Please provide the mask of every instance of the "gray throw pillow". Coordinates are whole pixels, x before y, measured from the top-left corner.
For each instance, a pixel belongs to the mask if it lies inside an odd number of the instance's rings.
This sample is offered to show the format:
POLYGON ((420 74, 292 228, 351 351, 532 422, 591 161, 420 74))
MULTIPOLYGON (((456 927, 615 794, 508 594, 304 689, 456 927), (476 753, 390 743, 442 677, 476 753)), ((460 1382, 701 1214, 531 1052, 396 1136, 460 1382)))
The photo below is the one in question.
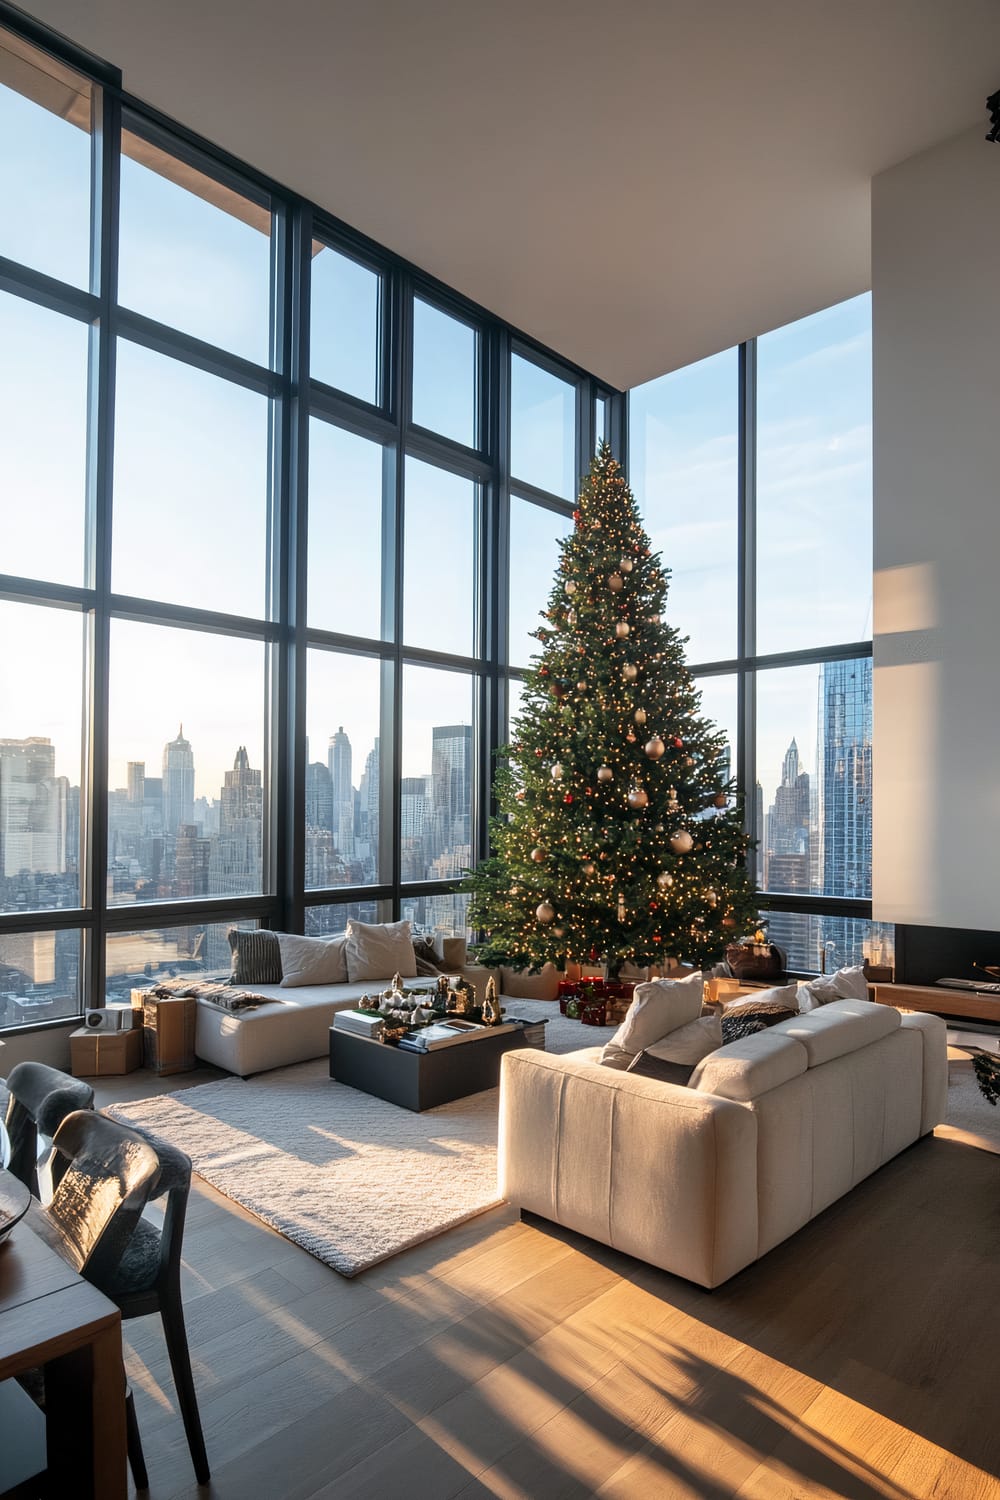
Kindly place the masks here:
POLYGON ((276 934, 268 930, 246 930, 233 928, 228 931, 228 939, 231 951, 231 971, 229 983, 238 986, 267 984, 281 985, 282 971, 280 949, 276 934))

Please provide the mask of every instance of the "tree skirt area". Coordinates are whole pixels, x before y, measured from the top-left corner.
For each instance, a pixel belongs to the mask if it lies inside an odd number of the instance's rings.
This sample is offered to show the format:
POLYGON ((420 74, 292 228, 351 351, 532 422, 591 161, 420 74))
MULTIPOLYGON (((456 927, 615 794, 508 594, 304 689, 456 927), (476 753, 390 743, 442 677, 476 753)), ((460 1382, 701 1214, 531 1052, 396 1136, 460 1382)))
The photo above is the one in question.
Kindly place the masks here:
MULTIPOLYGON (((194 1170, 214 1187, 347 1278, 497 1205, 497 1089, 480 1093, 422 1113, 408 1111, 331 1080, 326 1058, 243 1079, 232 1077, 135 1102, 107 1107, 106 1114, 148 1131, 183 1150, 191 1158, 194 1170)), ((547 1019, 546 1050, 560 1054, 603 1043, 615 1029, 584 1026, 560 1016, 557 1005, 523 1000, 509 1002, 513 1014, 547 1019)))
POLYGON ((981 1093, 970 1061, 955 1060, 953 1053, 949 1068, 949 1082, 946 1121, 936 1132, 980 1148, 1000 1154, 1000 1106, 991 1105, 981 1093))

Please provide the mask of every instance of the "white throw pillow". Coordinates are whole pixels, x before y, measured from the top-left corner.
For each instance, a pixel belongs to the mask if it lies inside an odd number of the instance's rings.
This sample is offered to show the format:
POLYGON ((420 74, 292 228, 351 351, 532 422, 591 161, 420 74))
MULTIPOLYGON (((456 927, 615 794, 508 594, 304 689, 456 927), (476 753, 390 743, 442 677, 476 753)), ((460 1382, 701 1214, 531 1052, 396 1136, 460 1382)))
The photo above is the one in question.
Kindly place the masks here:
POLYGON ((693 1067, 704 1057, 723 1046, 720 1016, 712 1015, 699 1018, 677 1028, 659 1041, 646 1049, 646 1055, 668 1061, 693 1067))
POLYGON ((349 919, 347 927, 345 950, 349 981, 354 982, 382 979, 388 980, 397 973, 404 978, 416 977, 417 968, 411 935, 411 925, 408 920, 382 924, 368 924, 349 919))
POLYGON ((799 1011, 805 1013, 837 999, 852 999, 869 1000, 869 994, 867 982, 862 965, 844 967, 832 975, 821 975, 812 980, 799 983, 799 1011))
POLYGON ((679 980, 658 979, 637 985, 626 1017, 604 1048, 601 1062, 612 1067, 627 1067, 632 1057, 650 1047, 671 1032, 698 1018, 701 1012, 703 995, 703 976, 699 970, 679 980))
POLYGON ((723 1004, 723 1011, 726 1016, 737 1015, 742 1011, 761 1014, 768 1012, 798 1011, 798 983, 794 981, 786 986, 779 986, 756 991, 751 994, 740 996, 729 1002, 723 1004))
POLYGON ((346 937, 340 936, 330 939, 313 938, 295 934, 277 933, 277 938, 281 955, 282 972, 281 987, 294 987, 347 982, 348 974, 345 952, 346 937))

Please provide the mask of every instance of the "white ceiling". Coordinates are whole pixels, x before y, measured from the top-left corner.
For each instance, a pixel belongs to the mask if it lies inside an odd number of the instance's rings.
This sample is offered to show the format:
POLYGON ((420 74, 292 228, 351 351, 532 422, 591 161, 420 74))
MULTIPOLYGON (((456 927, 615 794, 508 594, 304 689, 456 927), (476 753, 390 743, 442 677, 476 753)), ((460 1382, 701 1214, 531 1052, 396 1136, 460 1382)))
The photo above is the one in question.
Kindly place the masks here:
POLYGON ((985 95, 1000 86, 1000 4, 992 0, 528 0, 148 0, 27 0, 34 14, 123 70, 126 89, 321 205, 616 386, 630 386, 865 289, 869 283, 869 184, 872 174, 980 121, 986 129, 985 95))

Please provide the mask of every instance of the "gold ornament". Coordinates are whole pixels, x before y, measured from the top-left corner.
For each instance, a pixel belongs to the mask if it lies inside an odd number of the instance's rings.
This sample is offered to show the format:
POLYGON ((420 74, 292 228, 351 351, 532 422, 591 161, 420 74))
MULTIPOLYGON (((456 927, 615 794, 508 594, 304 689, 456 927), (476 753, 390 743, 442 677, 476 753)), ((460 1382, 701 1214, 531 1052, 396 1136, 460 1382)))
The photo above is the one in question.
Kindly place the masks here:
POLYGON ((545 924, 552 922, 555 916, 555 910, 549 901, 542 901, 536 909, 536 917, 539 922, 545 924))
POLYGON ((673 884, 673 877, 667 872, 661 872, 656 879, 657 886, 663 889, 669 889, 673 884))
POLYGON ((661 622, 661 616, 658 614, 654 614, 649 617, 649 623, 653 625, 659 625, 661 622))
POLYGON ((624 580, 619 573, 612 573, 608 578, 608 586, 612 593, 616 593, 621 591, 624 585, 624 580))
POLYGON ((564 770, 561 763, 556 763, 552 765, 550 773, 553 780, 558 781, 563 778, 564 770))
POLYGON ((553 927, 552 931, 554 936, 561 938, 565 935, 565 928, 561 927, 553 927))
POLYGON ((534 862, 539 863, 543 862, 546 857, 546 853, 545 849, 539 846, 532 849, 530 857, 534 862))
POLYGON ((630 633, 630 625, 625 621, 618 621, 615 627, 615 634, 617 638, 624 639, 628 637, 630 633))
POLYGON ((645 724, 647 716, 645 710, 640 707, 634 712, 634 722, 640 726, 645 724))
POLYGON ((627 557, 623 557, 620 561, 620 570, 624 573, 630 573, 632 570, 634 565, 632 560, 627 557))
POLYGON ((629 791, 627 799, 629 807, 635 810, 640 810, 646 807, 648 803, 648 796, 644 789, 640 787, 634 787, 629 791))
POLYGON ((595 865, 590 861, 586 861, 582 867, 582 873, 587 876, 591 876, 595 873, 596 869, 595 865))
POLYGON ((601 782, 608 782, 613 778, 613 773, 610 767, 603 765, 597 769, 597 779, 601 782))
POLYGON ((622 671, 623 678, 627 681, 632 681, 636 679, 638 675, 638 669, 633 663, 626 663, 622 671))
POLYGON ((658 760, 665 752, 665 744, 660 737, 655 735, 646 742, 644 748, 645 754, 651 759, 658 760))
POLYGON ((690 851, 693 846, 693 840, 691 835, 687 830, 679 829, 674 832, 670 838, 670 844, 675 853, 685 853, 690 851))
POLYGON ((576 684, 577 689, 580 693, 587 691, 587 683, 585 679, 579 679, 576 684))
POLYGON ((575 610, 571 609, 567 611, 566 621, 568 626, 573 627, 577 624, 577 615, 575 610))
POLYGON ((572 580, 568 580, 565 585, 565 592, 571 596, 575 594, 578 586, 576 582, 572 580))

